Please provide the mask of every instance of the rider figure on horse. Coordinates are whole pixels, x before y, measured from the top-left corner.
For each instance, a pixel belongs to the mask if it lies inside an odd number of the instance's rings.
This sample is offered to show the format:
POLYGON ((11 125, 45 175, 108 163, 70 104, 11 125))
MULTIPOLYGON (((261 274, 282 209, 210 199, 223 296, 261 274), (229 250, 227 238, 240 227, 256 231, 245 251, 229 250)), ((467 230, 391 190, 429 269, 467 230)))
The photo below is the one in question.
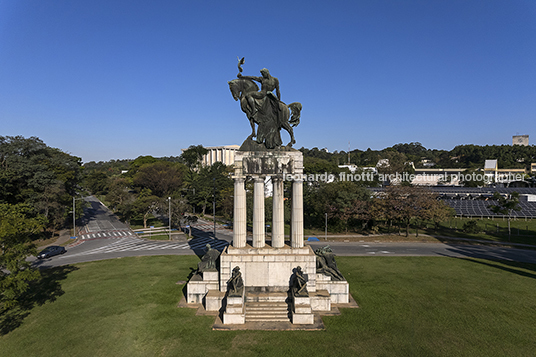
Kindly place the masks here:
POLYGON ((248 93, 245 97, 249 106, 251 110, 251 118, 254 118, 257 111, 255 103, 255 99, 259 100, 263 99, 268 96, 268 97, 278 103, 281 99, 279 87, 279 82, 277 78, 270 75, 269 70, 265 68, 259 70, 263 77, 247 76, 242 76, 241 72, 238 75, 239 78, 248 79, 256 81, 261 84, 261 88, 259 92, 252 92, 248 93), (275 90, 276 94, 275 96, 273 92, 275 90))

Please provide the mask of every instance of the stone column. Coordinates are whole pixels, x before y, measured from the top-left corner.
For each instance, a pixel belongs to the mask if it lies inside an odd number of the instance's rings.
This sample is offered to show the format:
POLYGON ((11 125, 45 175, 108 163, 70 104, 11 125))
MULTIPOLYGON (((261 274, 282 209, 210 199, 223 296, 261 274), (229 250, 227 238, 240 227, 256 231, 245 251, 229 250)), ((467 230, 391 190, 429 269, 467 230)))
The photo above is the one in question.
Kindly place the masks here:
POLYGON ((245 179, 244 177, 234 177, 234 204, 233 227, 233 246, 238 248, 242 248, 246 246, 246 235, 247 231, 246 224, 246 202, 245 179))
POLYGON ((283 187, 283 183, 282 178, 272 177, 273 191, 273 211, 272 234, 272 247, 277 248, 282 248, 284 245, 284 208, 283 187))
POLYGON ((300 248, 304 246, 303 237, 303 188, 301 180, 296 180, 292 182, 291 221, 291 248, 300 248))
POLYGON ((253 212, 253 248, 263 248, 265 245, 265 221, 264 198, 264 177, 256 176, 254 179, 254 189, 253 212))

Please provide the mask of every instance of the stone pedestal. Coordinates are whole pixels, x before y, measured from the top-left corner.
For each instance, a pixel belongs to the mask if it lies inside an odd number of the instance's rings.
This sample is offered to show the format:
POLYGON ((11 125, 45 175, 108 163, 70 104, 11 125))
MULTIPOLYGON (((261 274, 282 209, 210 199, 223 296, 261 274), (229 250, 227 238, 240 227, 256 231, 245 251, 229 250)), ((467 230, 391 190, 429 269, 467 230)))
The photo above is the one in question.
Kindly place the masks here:
POLYGON ((340 281, 334 280, 329 276, 321 274, 316 274, 317 289, 327 291, 330 297, 331 303, 336 304, 343 304, 349 303, 349 283, 345 280, 340 281))
POLYGON ((222 307, 222 301, 225 295, 225 293, 221 292, 218 290, 209 290, 206 295, 205 298, 205 310, 208 311, 219 311, 222 307))
POLYGON ((244 293, 245 289, 243 289, 243 294, 239 297, 232 297, 226 296, 226 309, 223 315, 223 324, 245 324, 245 312, 244 297, 244 293))
POLYGON ((195 274, 192 278, 188 283, 187 288, 187 302, 196 304, 203 303, 205 296, 210 290, 219 289, 219 272, 215 270, 213 271, 208 271, 201 274, 195 274))
POLYGON ((311 308, 311 301, 309 296, 305 297, 293 297, 292 316, 292 324, 313 324, 314 320, 314 315, 311 308))

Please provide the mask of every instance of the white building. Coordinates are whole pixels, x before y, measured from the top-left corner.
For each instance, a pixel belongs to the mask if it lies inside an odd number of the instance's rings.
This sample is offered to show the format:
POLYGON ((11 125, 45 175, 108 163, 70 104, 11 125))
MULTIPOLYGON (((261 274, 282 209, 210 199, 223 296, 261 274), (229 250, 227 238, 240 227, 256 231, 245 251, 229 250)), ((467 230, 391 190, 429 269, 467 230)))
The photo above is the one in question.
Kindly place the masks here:
POLYGON ((512 145, 517 145, 528 146, 529 144, 529 135, 514 135, 512 138, 512 145))
MULTIPOLYGON (((210 166, 217 162, 220 162, 226 165, 233 165, 235 158, 235 152, 241 147, 238 145, 229 145, 225 146, 204 147, 208 150, 208 153, 202 158, 201 162, 203 166, 210 166)), ((182 153, 183 152, 188 149, 182 149, 182 153)))

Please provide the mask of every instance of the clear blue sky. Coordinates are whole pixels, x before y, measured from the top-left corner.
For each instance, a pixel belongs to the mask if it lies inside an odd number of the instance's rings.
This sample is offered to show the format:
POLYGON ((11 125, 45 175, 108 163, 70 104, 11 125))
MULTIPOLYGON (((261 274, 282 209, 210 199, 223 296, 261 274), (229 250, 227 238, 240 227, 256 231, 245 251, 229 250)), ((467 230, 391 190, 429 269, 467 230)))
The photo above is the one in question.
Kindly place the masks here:
POLYGON ((298 147, 326 147, 330 150, 347 150, 349 140, 351 149, 381 149, 398 143, 418 141, 428 148, 449 149, 461 144, 511 144, 512 134, 529 134, 531 143, 536 143, 536 0, 450 0, 397 1, 393 0, 318 1, 119 1, 0 0, 0 135, 38 136, 48 145, 80 157, 84 162, 137 157, 141 155, 178 156, 181 148, 201 144, 205 146, 239 144, 250 134, 249 123, 230 93, 227 82, 237 77, 237 56, 245 57, 244 74, 257 76, 264 66, 279 79, 283 101, 303 103, 302 123, 295 130, 298 147))

